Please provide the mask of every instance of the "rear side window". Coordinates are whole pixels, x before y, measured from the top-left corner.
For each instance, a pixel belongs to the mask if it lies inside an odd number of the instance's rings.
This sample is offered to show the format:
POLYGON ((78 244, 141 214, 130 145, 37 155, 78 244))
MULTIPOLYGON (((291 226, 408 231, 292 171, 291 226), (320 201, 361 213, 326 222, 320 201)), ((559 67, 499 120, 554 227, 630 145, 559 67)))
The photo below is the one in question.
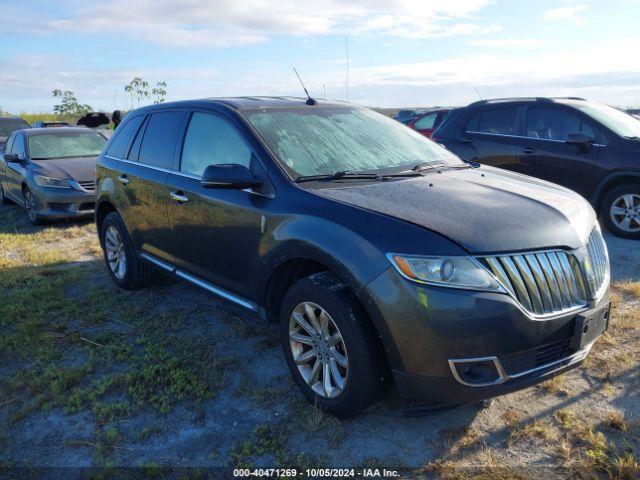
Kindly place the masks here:
POLYGON ((528 109, 526 124, 526 136, 532 138, 566 141, 569 135, 573 133, 583 133, 588 136, 591 140, 595 140, 596 136, 596 132, 589 124, 584 122, 583 118, 579 115, 565 109, 532 107, 528 109))
POLYGON ((160 112, 152 114, 148 122, 140 148, 139 161, 145 164, 161 168, 168 169, 172 167, 173 159, 176 145, 184 117, 184 112, 180 111, 176 112, 160 112))
POLYGON ((496 134, 513 135, 516 133, 516 115, 517 109, 514 107, 500 108, 481 111, 474 114, 468 122, 466 130, 473 132, 496 134))
POLYGON ((230 123, 225 119, 216 115, 194 112, 185 136, 180 170, 186 173, 201 176, 208 165, 217 164, 239 164, 249 168, 251 160, 251 149, 235 126, 230 123))
POLYGON ((132 118, 117 129, 106 154, 113 157, 121 159, 125 159, 127 155, 130 146, 144 119, 144 115, 139 115, 132 118))
POLYGON ((424 116, 418 120, 414 123, 414 128, 417 130, 421 130, 430 129, 434 127, 437 117, 437 113, 429 114, 424 116))

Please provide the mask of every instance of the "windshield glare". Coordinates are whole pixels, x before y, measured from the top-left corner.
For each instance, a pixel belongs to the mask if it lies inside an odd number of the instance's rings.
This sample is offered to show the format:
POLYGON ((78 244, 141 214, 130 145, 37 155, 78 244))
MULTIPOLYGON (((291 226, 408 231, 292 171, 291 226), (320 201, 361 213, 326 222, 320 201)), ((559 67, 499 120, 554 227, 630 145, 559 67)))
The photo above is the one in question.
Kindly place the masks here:
POLYGON ((107 141, 101 134, 93 133, 75 133, 53 134, 34 135, 28 137, 29 154, 32 159, 44 159, 95 156, 99 155, 107 141))
POLYGON ((619 135, 625 137, 640 137, 640 120, 630 115, 615 108, 605 105, 597 103, 588 103, 579 106, 585 113, 604 125, 619 135))
POLYGON ((404 166, 409 167, 425 162, 452 165, 462 165, 462 161, 442 147, 394 120, 370 110, 357 108, 318 108, 311 107, 284 110, 245 112, 247 118, 279 161, 300 176, 330 174, 343 171, 353 172, 372 171, 404 166))

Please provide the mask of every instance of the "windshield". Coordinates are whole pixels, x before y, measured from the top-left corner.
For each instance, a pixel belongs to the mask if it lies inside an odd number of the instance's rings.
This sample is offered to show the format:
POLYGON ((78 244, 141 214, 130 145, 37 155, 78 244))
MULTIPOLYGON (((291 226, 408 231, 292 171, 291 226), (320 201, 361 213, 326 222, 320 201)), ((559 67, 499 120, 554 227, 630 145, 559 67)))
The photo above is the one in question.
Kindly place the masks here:
POLYGON ((577 105, 581 110, 610 129, 617 134, 624 137, 640 137, 640 120, 630 115, 615 108, 606 105, 595 103, 588 103, 577 105))
POLYGON ((376 170, 427 163, 454 165, 462 165, 462 161, 442 147, 428 140, 420 134, 385 116, 367 109, 353 108, 319 108, 310 107, 284 110, 245 112, 246 117, 279 161, 301 176, 331 174, 342 171, 357 172, 376 170))
POLYGON ((30 128, 29 124, 25 121, 21 119, 17 119, 12 118, 8 119, 0 119, 0 137, 7 137, 14 131, 19 129, 30 128))
POLYGON ((28 136, 28 142, 30 157, 35 160, 43 160, 55 158, 86 157, 99 155, 107 141, 102 135, 92 132, 84 133, 67 132, 63 133, 57 133, 28 136))

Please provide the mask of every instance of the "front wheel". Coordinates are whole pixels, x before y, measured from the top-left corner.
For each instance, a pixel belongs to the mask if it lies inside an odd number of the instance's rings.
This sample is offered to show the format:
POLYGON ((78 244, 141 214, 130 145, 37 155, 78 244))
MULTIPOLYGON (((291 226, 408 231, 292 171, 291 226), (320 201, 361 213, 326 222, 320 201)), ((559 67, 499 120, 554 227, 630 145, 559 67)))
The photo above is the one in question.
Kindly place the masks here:
POLYGON ((119 214, 111 211, 105 218, 100 228, 100 239, 108 272, 114 282, 120 287, 127 290, 138 290, 151 284, 152 274, 151 266, 143 260, 139 258, 123 221, 119 214))
POLYGON ((613 189, 607 193, 602 202, 600 215, 608 230, 617 236, 634 239, 640 239, 640 185, 634 184, 624 184, 613 189))
POLYGON ((339 417, 355 416, 380 397, 384 381, 385 364, 383 354, 368 318, 347 286, 330 272, 322 272, 300 280, 289 289, 282 303, 280 325, 282 346, 286 360, 295 381, 308 401, 325 411, 339 417))
POLYGON ((29 219, 33 225, 39 225, 41 222, 41 218, 37 212, 36 201, 35 197, 28 187, 24 187, 23 193, 24 207, 29 219))

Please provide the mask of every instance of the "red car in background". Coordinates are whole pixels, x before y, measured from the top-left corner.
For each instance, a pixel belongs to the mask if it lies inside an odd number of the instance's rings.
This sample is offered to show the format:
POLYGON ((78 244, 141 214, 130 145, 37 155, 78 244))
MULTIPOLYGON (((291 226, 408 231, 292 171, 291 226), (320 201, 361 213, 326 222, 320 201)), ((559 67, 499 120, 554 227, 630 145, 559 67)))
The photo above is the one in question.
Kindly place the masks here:
POLYGON ((428 111, 418 115, 410 121, 407 125, 411 128, 417 131, 428 138, 430 138, 433 133, 445 119, 452 108, 442 108, 428 111))

